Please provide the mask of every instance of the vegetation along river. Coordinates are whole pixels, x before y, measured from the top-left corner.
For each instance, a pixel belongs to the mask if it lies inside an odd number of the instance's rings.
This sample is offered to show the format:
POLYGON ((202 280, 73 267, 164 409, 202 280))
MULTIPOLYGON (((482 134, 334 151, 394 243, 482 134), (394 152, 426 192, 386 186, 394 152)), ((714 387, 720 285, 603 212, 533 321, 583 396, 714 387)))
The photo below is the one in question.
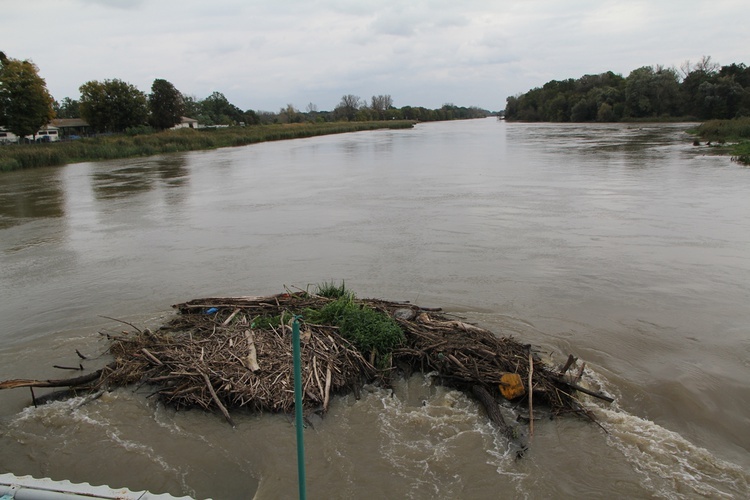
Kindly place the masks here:
MULTIPOLYGON (((157 325, 172 314, 169 305, 197 297, 278 293, 288 286, 344 280, 359 296, 411 301, 427 307, 441 306, 500 334, 510 334, 535 345, 561 364, 570 352, 588 363, 584 381, 617 397, 614 405, 590 400, 603 428, 574 417, 537 421, 529 454, 517 461, 474 402, 419 375, 396 384, 393 392, 370 386, 358 401, 352 396, 334 399, 328 415, 305 430, 309 496, 316 498, 592 498, 614 496, 642 498, 749 497, 750 474, 750 170, 692 144, 683 124, 526 124, 487 120, 421 124, 410 130, 367 132, 252 145, 244 147, 0 174, 0 379, 71 377, 51 365, 78 365, 76 350, 95 358, 107 345, 97 332, 123 329, 104 315, 141 325, 157 325)), ((289 498, 297 495, 295 433, 288 416, 234 413, 235 430, 217 413, 165 409, 145 389, 116 391, 77 409, 75 400, 30 408, 27 389, 0 392, 0 471, 212 498, 289 498)), ((106 363, 103 358, 83 361, 92 370, 106 363)))

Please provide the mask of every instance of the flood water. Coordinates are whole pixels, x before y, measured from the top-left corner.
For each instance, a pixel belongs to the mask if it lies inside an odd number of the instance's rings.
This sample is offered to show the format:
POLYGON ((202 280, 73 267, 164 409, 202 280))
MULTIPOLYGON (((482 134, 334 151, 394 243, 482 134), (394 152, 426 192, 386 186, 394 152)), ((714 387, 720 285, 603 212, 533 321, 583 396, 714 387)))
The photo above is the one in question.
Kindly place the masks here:
MULTIPOLYGON (((273 294, 295 286, 342 280, 361 297, 377 297, 443 308, 491 330, 531 343, 558 364, 571 353, 587 363, 583 382, 615 396, 614 405, 587 399, 602 427, 574 417, 536 421, 529 454, 519 461, 471 400, 420 375, 396 383, 393 392, 369 386, 358 401, 353 396, 334 399, 327 416, 306 429, 307 490, 310 498, 748 498, 750 485, 750 170, 691 143, 686 124, 625 124, 585 125, 517 124, 486 120, 421 124, 411 130, 366 132, 147 158, 81 164, 0 174, 0 379, 72 377, 52 365, 78 366, 77 350, 91 358, 81 362, 92 370, 104 365, 106 343, 97 332, 127 329, 103 315, 146 326, 169 319, 173 303, 206 296, 273 294)), ((32 408, 26 388, 0 392, 0 471, 206 498, 293 498, 297 495, 295 430, 288 416, 234 413, 235 430, 218 414, 167 409, 142 389, 117 390, 81 407, 76 399, 32 408)))

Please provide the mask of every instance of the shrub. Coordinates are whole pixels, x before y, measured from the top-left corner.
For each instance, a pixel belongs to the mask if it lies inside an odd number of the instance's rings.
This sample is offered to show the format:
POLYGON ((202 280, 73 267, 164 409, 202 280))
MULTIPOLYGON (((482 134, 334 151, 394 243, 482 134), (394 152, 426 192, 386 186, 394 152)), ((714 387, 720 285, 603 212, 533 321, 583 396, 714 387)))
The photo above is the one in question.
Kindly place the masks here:
POLYGON ((129 136, 134 136, 154 133, 156 131, 151 126, 145 125, 138 125, 140 126, 130 127, 125 130, 125 134, 129 136))
POLYGON ((354 345, 363 354, 375 353, 380 356, 381 362, 389 356, 392 350, 405 342, 405 336, 399 325, 389 316, 356 301, 352 293, 345 293, 343 296, 327 304, 319 310, 306 310, 303 317, 308 321, 320 324, 328 324, 339 327, 340 334, 354 345))

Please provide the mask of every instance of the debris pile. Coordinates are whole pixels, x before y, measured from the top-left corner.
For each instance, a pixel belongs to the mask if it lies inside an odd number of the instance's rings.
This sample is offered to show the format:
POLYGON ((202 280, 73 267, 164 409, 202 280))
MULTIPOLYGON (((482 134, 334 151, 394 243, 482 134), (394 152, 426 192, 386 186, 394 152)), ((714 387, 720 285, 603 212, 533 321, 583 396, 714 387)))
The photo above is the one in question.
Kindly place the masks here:
POLYGON ((481 402, 492 420, 511 436, 510 429, 496 406, 503 398, 528 408, 530 423, 533 427, 533 404, 546 406, 552 415, 575 413, 591 417, 576 397, 577 390, 611 402, 609 397, 580 386, 576 377, 565 376, 573 360, 572 356, 562 369, 554 369, 543 362, 530 346, 451 317, 440 310, 424 308, 412 304, 374 299, 357 299, 342 288, 338 297, 327 297, 303 291, 260 297, 204 298, 174 305, 179 314, 155 331, 130 325, 134 331, 108 336, 112 362, 94 373, 66 380, 11 380, 0 383, 0 389, 18 387, 67 387, 91 392, 125 386, 149 386, 165 403, 181 408, 219 409, 231 424, 230 410, 240 408, 262 411, 291 413, 294 407, 292 341, 292 320, 300 321, 304 411, 326 411, 333 395, 353 392, 358 395, 361 386, 376 379, 386 385, 397 372, 408 375, 414 371, 435 374, 438 382, 460 389, 481 402), (398 332, 398 344, 380 343, 379 330, 341 320, 345 308, 384 316, 398 332), (335 311, 327 317, 325 311, 335 311))

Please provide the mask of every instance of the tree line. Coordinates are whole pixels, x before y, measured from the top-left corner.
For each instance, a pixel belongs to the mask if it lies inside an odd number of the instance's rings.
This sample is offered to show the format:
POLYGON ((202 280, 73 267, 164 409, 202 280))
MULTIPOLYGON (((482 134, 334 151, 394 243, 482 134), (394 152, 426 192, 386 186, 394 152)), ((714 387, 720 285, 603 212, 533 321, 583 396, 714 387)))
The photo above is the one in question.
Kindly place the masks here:
POLYGON ((465 119, 483 118, 492 115, 490 111, 473 106, 467 107, 460 107, 450 103, 443 104, 440 108, 432 109, 421 107, 404 106, 400 108, 394 107, 392 97, 388 95, 382 95, 372 96, 370 100, 364 99, 352 94, 345 94, 333 111, 319 111, 313 103, 309 104, 304 112, 298 110, 290 104, 277 115, 270 113, 263 113, 261 117, 264 123, 315 121, 319 122, 350 121, 403 120, 426 121, 439 121, 465 119))
POLYGON ((243 110, 231 103, 222 93, 217 91, 203 99, 181 93, 171 82, 163 79, 155 79, 149 93, 145 93, 132 84, 119 79, 94 80, 82 84, 79 89, 81 95, 76 99, 66 97, 59 101, 52 98, 38 69, 32 62, 13 59, 0 52, 0 125, 21 137, 33 135, 54 118, 83 118, 96 133, 145 132, 149 130, 164 130, 179 124, 185 115, 205 126, 253 125, 279 123, 391 120, 409 120, 428 121, 479 118, 489 116, 491 112, 475 107, 459 107, 448 103, 437 109, 407 106, 396 108, 390 95, 378 95, 366 100, 352 94, 343 95, 340 102, 332 111, 319 111, 315 104, 309 103, 303 112, 290 103, 277 113, 264 111, 243 110))
POLYGON ((672 119, 694 120, 727 119, 750 115, 750 69, 744 63, 721 66, 713 62, 710 57, 705 56, 697 63, 684 62, 679 69, 657 66, 636 68, 626 77, 609 71, 598 75, 585 75, 577 79, 551 80, 539 88, 535 88, 525 93, 507 98, 504 114, 506 120, 561 122, 613 122, 627 120, 672 119))

